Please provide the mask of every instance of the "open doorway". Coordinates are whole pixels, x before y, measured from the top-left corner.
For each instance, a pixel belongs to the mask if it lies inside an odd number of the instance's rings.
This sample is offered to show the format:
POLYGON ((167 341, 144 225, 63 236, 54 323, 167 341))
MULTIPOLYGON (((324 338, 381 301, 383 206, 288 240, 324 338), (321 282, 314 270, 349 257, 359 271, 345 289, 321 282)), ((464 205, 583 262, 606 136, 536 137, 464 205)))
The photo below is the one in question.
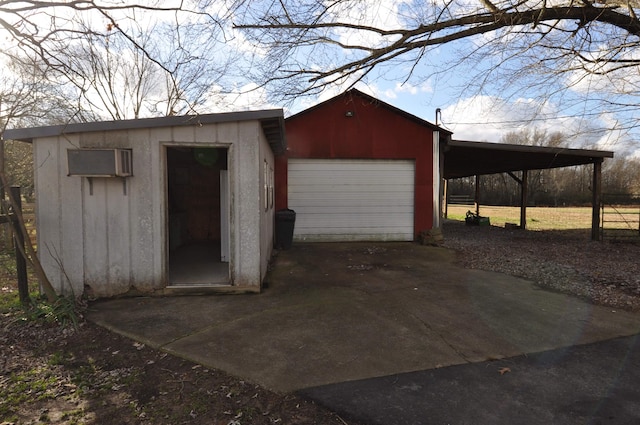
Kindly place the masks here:
POLYGON ((171 146, 166 148, 167 168, 167 209, 169 242, 168 259, 168 271, 169 285, 195 285, 210 286, 229 285, 229 236, 228 149, 211 147, 183 147, 171 146))

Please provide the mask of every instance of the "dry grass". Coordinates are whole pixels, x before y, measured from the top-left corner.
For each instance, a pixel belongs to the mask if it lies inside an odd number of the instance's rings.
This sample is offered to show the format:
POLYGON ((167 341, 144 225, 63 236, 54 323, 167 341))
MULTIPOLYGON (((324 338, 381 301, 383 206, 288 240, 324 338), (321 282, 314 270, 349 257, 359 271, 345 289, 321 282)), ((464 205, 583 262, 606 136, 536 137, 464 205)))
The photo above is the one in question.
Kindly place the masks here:
MULTIPOLYGON (((587 229, 591 228, 591 217, 592 211, 590 207, 564 207, 560 208, 542 207, 527 207, 527 228, 531 230, 553 230, 576 229, 587 229)), ((480 206, 480 216, 489 217, 492 225, 503 227, 505 223, 512 223, 519 224, 520 218, 520 207, 491 206, 480 206)), ((463 220, 467 211, 475 211, 473 205, 450 205, 448 209, 448 218, 455 220, 463 220)))
MULTIPOLYGON (((580 229, 591 229, 592 207, 527 207, 527 230, 557 230, 580 229)), ((615 209, 608 207, 605 211, 605 229, 614 228, 627 228, 638 229, 638 207, 619 207, 615 209)), ((508 223, 520 224, 520 207, 490 206, 480 206, 480 216, 489 217, 492 225, 501 227, 508 223)), ((467 211, 475 212, 474 205, 448 205, 448 218, 454 220, 464 220, 467 211)))

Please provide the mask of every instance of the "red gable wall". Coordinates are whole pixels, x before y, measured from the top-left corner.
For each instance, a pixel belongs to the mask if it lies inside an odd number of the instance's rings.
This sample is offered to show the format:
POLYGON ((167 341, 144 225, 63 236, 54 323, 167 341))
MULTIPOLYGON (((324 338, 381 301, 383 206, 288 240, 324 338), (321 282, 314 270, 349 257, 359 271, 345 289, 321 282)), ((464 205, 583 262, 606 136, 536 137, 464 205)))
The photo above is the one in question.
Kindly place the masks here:
POLYGON ((276 209, 287 208, 287 158, 343 159, 414 159, 416 168, 414 230, 415 234, 432 228, 433 218, 433 190, 437 190, 437 186, 433 181, 433 129, 417 118, 411 119, 409 114, 403 114, 388 105, 355 91, 350 91, 333 99, 287 119, 285 124, 288 147, 286 155, 276 157, 275 168, 276 209))

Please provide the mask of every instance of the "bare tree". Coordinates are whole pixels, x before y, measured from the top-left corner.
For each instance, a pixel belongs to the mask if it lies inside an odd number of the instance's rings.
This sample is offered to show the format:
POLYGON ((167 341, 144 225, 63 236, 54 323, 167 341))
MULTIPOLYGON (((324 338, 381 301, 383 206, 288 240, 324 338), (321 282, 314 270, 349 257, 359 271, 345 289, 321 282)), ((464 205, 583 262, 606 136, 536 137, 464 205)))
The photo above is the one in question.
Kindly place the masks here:
POLYGON ((640 196, 640 160, 637 158, 624 158, 620 157, 606 162, 603 167, 604 171, 603 176, 603 192, 609 195, 614 194, 620 198, 625 197, 629 199, 640 196))
MULTIPOLYGON (((17 221, 9 221, 12 231, 27 235, 24 219, 15 201, 8 191, 8 200, 4 201, 5 188, 15 185, 21 186, 23 194, 28 198, 33 195, 33 164, 30 145, 22 142, 6 141, 1 138, 2 131, 9 125, 13 126, 39 124, 55 124, 68 119, 70 114, 64 95, 59 86, 47 79, 46 68, 37 60, 11 58, 9 62, 5 64, 4 71, 0 76, 0 206, 4 215, 11 211, 17 217, 17 221)), ((42 269, 30 240, 27 237, 25 249, 20 243, 16 245, 28 263, 33 267, 41 287, 51 302, 55 301, 56 297, 55 291, 42 269)))
POLYGON ((97 35, 85 28, 86 32, 81 42, 71 45, 64 51, 60 52, 60 57, 66 58, 65 63, 73 69, 76 77, 70 81, 82 103, 97 116, 107 116, 113 120, 121 120, 127 118, 140 118, 145 99, 153 89, 153 80, 157 78, 158 71, 153 62, 147 59, 142 50, 129 48, 128 43, 123 44, 123 37, 118 33, 111 34, 108 30, 105 35, 97 35))
MULTIPOLYGON (((528 178, 529 201, 535 204, 557 205, 558 199, 558 195, 563 189, 563 180, 559 178, 562 172, 567 173, 567 170, 559 171, 556 169, 546 169, 542 170, 530 170, 528 178)), ((558 132, 554 132, 550 133, 543 129, 537 128, 526 128, 520 131, 507 133, 502 137, 501 142, 510 144, 536 146, 555 147, 559 147, 566 146, 568 137, 562 133, 558 132)), ((520 188, 516 187, 516 193, 519 193, 520 188)), ((574 167, 569 169, 575 171, 574 167)))
POLYGON ((77 0, 60 2, 6 2, 0 1, 0 35, 4 35, 8 46, 2 53, 11 57, 36 56, 48 69, 47 77, 56 79, 72 92, 79 112, 76 118, 83 120, 100 118, 119 119, 198 112, 205 107, 211 109, 212 91, 224 92, 233 77, 242 76, 242 72, 229 72, 229 63, 239 63, 238 50, 233 48, 228 26, 223 25, 230 12, 223 1, 199 1, 161 2, 145 0, 139 3, 77 0))
MULTIPOLYGON (((9 126, 50 125, 68 122, 75 112, 67 100, 68 93, 55 82, 46 77, 46 68, 38 60, 26 58, 10 58, 0 75, 0 135, 9 126)), ((24 143, 0 140, 0 171, 5 171, 10 178, 9 183, 20 185, 27 196, 33 196, 33 169, 30 146, 24 143)))
POLYGON ((92 111, 95 116, 115 120, 193 113, 207 108, 212 88, 220 87, 229 76, 227 70, 235 53, 220 55, 219 41, 210 37, 202 28, 186 23, 176 27, 164 23, 151 21, 145 25, 135 22, 136 45, 131 44, 130 39, 109 25, 101 35, 91 31, 89 24, 84 22, 80 26, 84 31, 84 36, 71 46, 58 54, 60 58, 66 58, 65 62, 74 72, 74 78, 69 81, 85 109, 92 111), (189 45, 189 49, 183 47, 184 42, 189 45))
POLYGON ((88 32, 96 36, 102 36, 104 29, 118 31, 128 38, 133 45, 137 45, 133 35, 125 30, 126 26, 119 24, 122 19, 133 23, 137 20, 136 15, 145 11, 153 11, 169 13, 179 13, 182 7, 163 7, 140 4, 98 2, 87 0, 77 0, 73 1, 30 1, 20 2, 4 1, 0 2, 0 26, 8 39, 15 42, 15 49, 26 53, 31 57, 35 56, 40 58, 49 66, 71 77, 76 71, 58 54, 76 41, 84 39, 88 32), (91 14, 99 19, 99 23, 92 29, 77 27, 77 17, 85 14, 91 14))
POLYGON ((65 98, 67 94, 56 82, 49 79, 46 74, 46 67, 36 59, 25 57, 20 58, 9 57, 3 66, 0 75, 0 133, 10 125, 15 126, 19 125, 50 124, 60 123, 60 119, 68 119, 69 110, 66 106, 67 102, 65 98))
MULTIPOLYGON (((405 81, 430 78, 437 74, 442 78, 466 65, 467 84, 481 91, 489 87, 502 89, 503 94, 521 95, 522 87, 532 88, 539 97, 561 97, 566 108, 584 100, 596 101, 613 111, 635 108, 639 87, 638 69, 640 58, 636 53, 640 42, 640 21, 637 16, 640 6, 638 0, 513 0, 439 1, 417 0, 407 3, 335 0, 330 2, 314 0, 298 1, 258 2, 244 1, 237 13, 236 23, 254 43, 268 50, 270 66, 262 70, 265 82, 291 97, 306 93, 316 93, 333 84, 340 83, 350 85, 373 78, 374 70, 382 73, 392 65, 405 81), (456 53, 441 59, 437 49, 444 44, 451 45, 456 53), (570 98, 567 94, 569 89, 581 92, 570 98), (393 15, 396 19, 379 19, 393 15)), ((614 124, 618 129, 634 127, 639 123, 632 119, 614 124)), ((585 116, 595 112, 584 111, 585 116)))

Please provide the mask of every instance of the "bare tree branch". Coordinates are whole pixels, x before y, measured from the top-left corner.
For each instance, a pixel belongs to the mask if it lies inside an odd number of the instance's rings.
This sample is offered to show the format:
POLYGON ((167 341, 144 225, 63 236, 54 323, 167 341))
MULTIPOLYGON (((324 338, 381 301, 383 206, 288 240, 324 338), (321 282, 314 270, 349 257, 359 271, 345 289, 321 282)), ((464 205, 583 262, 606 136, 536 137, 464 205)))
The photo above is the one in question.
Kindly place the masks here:
MULTIPOLYGON (((444 4, 420 2, 415 6, 415 23, 393 27, 371 25, 371 22, 344 16, 341 12, 353 5, 343 0, 336 0, 321 7, 317 3, 309 2, 304 6, 280 0, 280 14, 273 4, 263 16, 252 9, 236 21, 235 28, 242 30, 257 44, 289 60, 279 60, 278 66, 269 67, 263 83, 299 79, 306 79, 297 87, 290 83, 292 98, 298 94, 311 93, 340 81, 357 81, 374 69, 400 60, 411 62, 405 81, 414 73, 419 62, 425 60, 427 49, 468 39, 495 36, 491 41, 482 41, 482 49, 506 54, 505 62, 521 57, 538 55, 540 61, 562 48, 564 57, 556 57, 559 62, 577 61, 598 63, 635 65, 637 60, 627 57, 640 40, 640 25, 631 2, 624 2, 624 6, 590 0, 568 0, 562 5, 551 5, 545 0, 537 2, 501 0, 479 0, 477 9, 464 8, 455 0, 450 0, 444 4), (602 28, 609 28, 610 32, 635 39, 628 46, 620 47, 615 58, 610 51, 599 56, 591 54, 602 45, 603 37, 599 34, 602 28), (335 56, 323 58, 306 53, 308 49, 323 48, 336 47, 335 56), (342 38, 345 32, 362 34, 361 38, 342 38), (366 39, 378 40, 369 44, 355 43, 351 40, 366 39), (559 42, 559 35, 566 37, 559 42), (598 39, 592 38, 597 31, 598 39)), ((620 68, 610 67, 599 70, 616 71, 620 68)), ((586 65, 582 70, 588 72, 586 65)))

